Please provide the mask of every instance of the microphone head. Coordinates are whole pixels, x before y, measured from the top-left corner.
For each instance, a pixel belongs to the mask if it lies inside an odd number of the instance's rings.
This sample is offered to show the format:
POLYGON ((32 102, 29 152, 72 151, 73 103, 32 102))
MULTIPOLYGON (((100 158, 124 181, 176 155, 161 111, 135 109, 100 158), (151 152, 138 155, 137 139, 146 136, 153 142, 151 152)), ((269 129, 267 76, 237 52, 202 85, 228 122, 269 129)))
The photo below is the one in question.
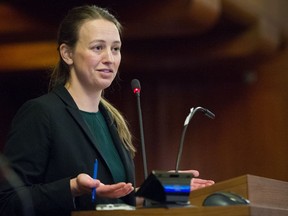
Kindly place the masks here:
POLYGON ((215 114, 210 111, 211 110, 205 109, 205 112, 204 112, 206 116, 207 116, 212 119, 216 118, 215 117, 215 114))
POLYGON ((138 79, 133 79, 131 82, 131 84, 132 90, 134 94, 140 94, 141 88, 140 83, 138 79))

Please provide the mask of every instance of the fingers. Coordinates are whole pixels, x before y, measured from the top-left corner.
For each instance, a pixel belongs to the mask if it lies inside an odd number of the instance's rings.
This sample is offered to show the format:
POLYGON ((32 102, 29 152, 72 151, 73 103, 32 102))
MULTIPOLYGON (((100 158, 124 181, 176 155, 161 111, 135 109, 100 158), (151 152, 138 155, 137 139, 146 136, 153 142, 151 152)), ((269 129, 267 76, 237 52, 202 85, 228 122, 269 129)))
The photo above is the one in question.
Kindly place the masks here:
MULTIPOLYGON (((194 175, 192 176, 198 177, 199 175, 199 171, 195 170, 180 170, 177 172, 182 173, 191 173, 194 175)), ((175 172, 175 170, 170 170, 167 172, 175 172)))
POLYGON ((131 183, 126 183, 123 182, 119 183, 110 185, 106 185, 102 184, 97 188, 97 195, 102 197, 109 198, 119 198, 127 195, 133 191, 134 189, 134 188, 131 183))
POLYGON ((124 196, 128 195, 130 193, 134 190, 134 188, 131 183, 127 183, 129 184, 126 184, 122 187, 117 190, 118 198, 124 196))
POLYGON ((84 194, 91 193, 91 189, 94 188, 96 188, 100 186, 100 181, 96 179, 91 178, 88 174, 79 174, 77 177, 70 180, 70 186, 71 192, 74 197, 83 195, 84 194))
POLYGON ((194 178, 191 180, 193 183, 200 184, 206 184, 211 185, 215 183, 213 180, 206 180, 198 178, 194 178))
POLYGON ((199 171, 195 170, 181 170, 178 172, 183 173, 191 173, 194 175, 192 176, 198 177, 199 175, 199 171))
POLYGON ((206 187, 207 187, 212 185, 216 183, 212 180, 206 180, 197 178, 193 178, 191 181, 191 191, 206 187))

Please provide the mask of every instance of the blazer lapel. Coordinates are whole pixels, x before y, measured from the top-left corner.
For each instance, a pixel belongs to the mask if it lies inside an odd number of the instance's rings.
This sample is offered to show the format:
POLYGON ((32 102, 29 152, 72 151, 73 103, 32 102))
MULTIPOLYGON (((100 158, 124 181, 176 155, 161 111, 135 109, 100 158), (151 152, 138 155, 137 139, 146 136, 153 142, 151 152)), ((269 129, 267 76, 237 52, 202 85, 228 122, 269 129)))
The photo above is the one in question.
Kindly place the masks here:
POLYGON ((81 129, 89 139, 92 145, 97 151, 101 156, 103 159, 103 155, 101 153, 100 148, 94 140, 94 138, 91 132, 86 123, 82 117, 78 108, 75 102, 72 97, 68 92, 64 86, 59 86, 59 87, 54 90, 54 91, 61 99, 66 105, 67 112, 68 111, 71 115, 72 117, 79 126, 81 129))

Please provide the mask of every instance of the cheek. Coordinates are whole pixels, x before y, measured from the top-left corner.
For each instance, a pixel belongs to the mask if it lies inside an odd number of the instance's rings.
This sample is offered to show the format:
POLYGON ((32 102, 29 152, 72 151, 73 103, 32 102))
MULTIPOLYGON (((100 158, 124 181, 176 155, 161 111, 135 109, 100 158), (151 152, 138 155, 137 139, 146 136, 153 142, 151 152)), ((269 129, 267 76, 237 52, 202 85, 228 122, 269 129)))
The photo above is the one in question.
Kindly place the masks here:
POLYGON ((86 53, 87 54, 83 56, 83 62, 84 60, 87 64, 92 65, 98 64, 100 60, 99 56, 98 56, 94 54, 86 53))
POLYGON ((76 59, 77 59, 80 64, 85 65, 92 65, 99 61, 99 58, 92 53, 88 52, 78 52, 77 55, 76 59))
POLYGON ((121 62, 121 55, 118 55, 120 56, 115 59, 115 63, 117 66, 118 68, 121 62))

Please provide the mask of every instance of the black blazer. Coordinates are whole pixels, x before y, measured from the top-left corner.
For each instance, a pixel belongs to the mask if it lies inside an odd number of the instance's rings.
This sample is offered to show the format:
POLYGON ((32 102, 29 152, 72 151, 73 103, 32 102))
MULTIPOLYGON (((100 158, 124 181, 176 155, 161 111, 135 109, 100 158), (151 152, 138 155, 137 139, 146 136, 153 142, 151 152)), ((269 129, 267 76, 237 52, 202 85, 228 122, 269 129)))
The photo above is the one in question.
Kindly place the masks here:
MULTIPOLYGON (((27 102, 19 109, 12 123, 12 128, 4 151, 6 157, 10 160, 12 167, 21 178, 32 197, 33 202, 36 215, 69 215, 72 210, 94 209, 95 207, 91 201, 91 195, 78 197, 74 201, 70 191, 70 179, 75 177, 81 173, 86 173, 92 176, 94 162, 96 157, 99 162, 98 177, 104 184, 113 184, 114 182, 112 175, 106 163, 99 150, 98 145, 94 140, 92 135, 81 115, 73 99, 65 88, 61 86, 52 91, 52 92, 27 102)), ((100 109, 105 118, 115 144, 124 165, 126 171, 127 181, 135 185, 135 177, 134 164, 130 154, 124 146, 119 137, 115 125, 104 107, 100 103, 100 109)), ((8 210, 17 207, 21 201, 15 194, 8 185, 1 185, 0 200, 1 208, 8 210)), ((126 203, 130 205, 135 205, 135 201, 134 192, 121 199, 126 203)), ((108 200, 98 198, 96 203, 114 203, 120 200, 108 200)))

